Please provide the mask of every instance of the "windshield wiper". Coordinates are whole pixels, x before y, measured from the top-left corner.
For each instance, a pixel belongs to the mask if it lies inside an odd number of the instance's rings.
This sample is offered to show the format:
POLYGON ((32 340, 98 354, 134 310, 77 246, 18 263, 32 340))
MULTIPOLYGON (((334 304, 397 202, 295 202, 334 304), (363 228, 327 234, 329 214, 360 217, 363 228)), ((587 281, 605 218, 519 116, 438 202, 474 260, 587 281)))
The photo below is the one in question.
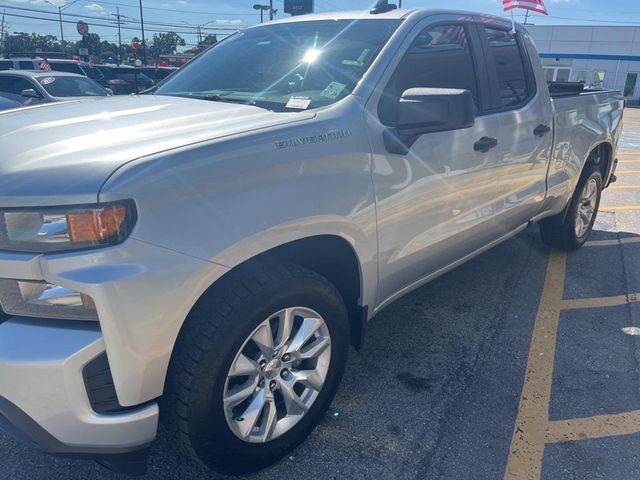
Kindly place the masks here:
POLYGON ((246 100, 238 98, 234 98, 220 95, 216 94, 210 94, 205 96, 194 96, 191 98, 195 98, 209 101, 218 102, 228 103, 243 104, 251 106, 256 106, 260 108, 265 108, 259 106, 255 100, 246 100))

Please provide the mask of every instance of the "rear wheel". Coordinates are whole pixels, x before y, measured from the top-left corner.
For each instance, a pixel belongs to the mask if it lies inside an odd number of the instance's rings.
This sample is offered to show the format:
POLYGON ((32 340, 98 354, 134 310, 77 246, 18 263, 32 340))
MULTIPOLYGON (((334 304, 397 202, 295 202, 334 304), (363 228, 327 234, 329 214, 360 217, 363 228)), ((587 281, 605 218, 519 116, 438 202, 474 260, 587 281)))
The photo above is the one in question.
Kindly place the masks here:
POLYGON ((247 473, 263 468, 283 456, 306 438, 329 406, 337 390, 346 363, 349 341, 349 327, 346 309, 340 293, 323 277, 297 265, 263 262, 232 273, 233 277, 207 295, 194 309, 181 332, 172 361, 168 382, 166 411, 175 440, 189 453, 213 469, 223 473, 247 473))
POLYGON ((575 250, 586 242, 593 227, 599 207, 602 189, 602 179, 601 174, 597 166, 592 166, 582 175, 565 216, 561 214, 544 220, 540 224, 540 228, 542 240, 551 247, 568 251, 575 250))

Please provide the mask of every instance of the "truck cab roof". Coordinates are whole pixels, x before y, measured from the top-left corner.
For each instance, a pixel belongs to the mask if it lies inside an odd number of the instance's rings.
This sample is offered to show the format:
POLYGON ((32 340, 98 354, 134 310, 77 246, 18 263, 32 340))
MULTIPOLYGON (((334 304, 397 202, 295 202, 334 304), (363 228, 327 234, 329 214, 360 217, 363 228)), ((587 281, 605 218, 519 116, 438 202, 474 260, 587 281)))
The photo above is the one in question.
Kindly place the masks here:
POLYGON ((511 21, 502 17, 461 10, 447 9, 433 9, 420 8, 416 9, 396 9, 382 13, 372 13, 368 10, 361 10, 330 12, 317 13, 299 16, 294 16, 277 20, 264 25, 279 23, 288 23, 323 20, 360 20, 406 19, 410 18, 418 20, 424 17, 435 15, 450 15, 459 16, 461 20, 470 18, 489 19, 495 23, 502 23, 511 25, 511 21))

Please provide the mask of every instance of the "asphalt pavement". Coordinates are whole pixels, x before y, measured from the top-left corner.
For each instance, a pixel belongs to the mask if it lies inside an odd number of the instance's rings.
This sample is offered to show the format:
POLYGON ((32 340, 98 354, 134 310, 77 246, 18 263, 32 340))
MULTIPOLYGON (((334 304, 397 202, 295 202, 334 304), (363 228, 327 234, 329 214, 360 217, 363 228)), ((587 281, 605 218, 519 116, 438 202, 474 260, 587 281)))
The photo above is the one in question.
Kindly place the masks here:
MULTIPOLYGON (((605 193, 592 241, 580 251, 566 255, 551 251, 540 242, 537 225, 384 309, 370 324, 365 348, 359 353, 352 352, 342 386, 329 412, 307 441, 279 464, 247 478, 251 480, 290 479, 534 479, 636 479, 640 477, 640 390, 639 359, 640 307, 634 294, 640 294, 640 172, 640 110, 627 110, 620 152, 619 181, 605 193)), ((0 432, 0 480, 91 479, 101 480, 127 478, 110 473, 92 462, 49 457, 22 446, 0 432)), ((177 456, 162 431, 152 451, 147 479, 222 479, 187 458, 177 456)))

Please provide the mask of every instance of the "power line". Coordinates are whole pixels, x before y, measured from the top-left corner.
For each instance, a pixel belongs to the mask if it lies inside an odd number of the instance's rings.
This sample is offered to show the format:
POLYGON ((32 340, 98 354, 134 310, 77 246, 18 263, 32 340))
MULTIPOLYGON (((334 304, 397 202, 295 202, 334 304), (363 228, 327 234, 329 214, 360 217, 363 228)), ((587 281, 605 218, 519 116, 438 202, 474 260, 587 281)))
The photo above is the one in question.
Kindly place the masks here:
MULTIPOLYGON (((55 12, 39 9, 6 5, 0 4, 0 8, 37 13, 47 15, 55 15, 55 12)), ((191 27, 195 29, 198 25, 185 22, 181 24, 157 22, 155 21, 145 21, 145 24, 165 27, 178 28, 187 28, 191 27)), ((104 22, 114 22, 113 18, 97 16, 66 13, 64 16, 82 19, 98 20, 104 22)), ((226 30, 235 31, 237 28, 226 26, 204 27, 208 29, 219 30, 226 30)), ((140 23, 139 19, 122 15, 121 17, 126 18, 136 23, 140 23)), ((242 25, 238 25, 238 27, 245 26, 243 23, 242 25)))
MULTIPOLYGON (((27 15, 11 13, 4 14, 8 17, 24 18, 29 19, 46 21, 59 23, 59 20, 52 18, 40 17, 32 15, 27 15)), ((107 24, 94 22, 86 22, 91 26, 111 28, 115 28, 118 26, 115 22, 107 24)), ((195 35, 197 31, 193 30, 180 30, 173 33, 195 35)), ((156 33, 166 33, 167 29, 158 29, 154 28, 150 29, 148 27, 148 31, 156 33)), ((131 30, 137 32, 140 28, 125 26, 120 27, 125 30, 131 30)), ((76 25, 76 22, 72 20, 63 20, 63 23, 76 25)))
MULTIPOLYGON (((253 13, 243 13, 221 12, 201 11, 197 11, 181 9, 174 9, 158 7, 146 7, 145 5, 145 10, 150 10, 165 11, 184 14, 186 13, 193 14, 199 14, 217 16, 227 16, 231 15, 238 16, 253 16, 253 13)), ((138 8, 138 5, 129 4, 121 2, 111 2, 107 1, 99 0, 99 3, 109 5, 132 8, 138 8)))

